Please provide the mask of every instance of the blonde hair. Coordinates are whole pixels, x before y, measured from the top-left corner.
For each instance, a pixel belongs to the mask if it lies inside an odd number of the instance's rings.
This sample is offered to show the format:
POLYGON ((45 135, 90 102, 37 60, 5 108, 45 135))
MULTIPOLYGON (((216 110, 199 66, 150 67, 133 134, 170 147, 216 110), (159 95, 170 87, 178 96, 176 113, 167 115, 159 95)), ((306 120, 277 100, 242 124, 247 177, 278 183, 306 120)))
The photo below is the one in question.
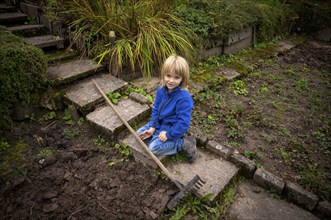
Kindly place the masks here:
POLYGON ((176 55, 170 55, 165 61, 162 67, 161 72, 161 79, 160 84, 163 86, 165 86, 164 77, 167 73, 173 73, 181 77, 182 79, 181 85, 182 89, 186 89, 188 88, 189 74, 189 66, 187 62, 183 57, 176 55))

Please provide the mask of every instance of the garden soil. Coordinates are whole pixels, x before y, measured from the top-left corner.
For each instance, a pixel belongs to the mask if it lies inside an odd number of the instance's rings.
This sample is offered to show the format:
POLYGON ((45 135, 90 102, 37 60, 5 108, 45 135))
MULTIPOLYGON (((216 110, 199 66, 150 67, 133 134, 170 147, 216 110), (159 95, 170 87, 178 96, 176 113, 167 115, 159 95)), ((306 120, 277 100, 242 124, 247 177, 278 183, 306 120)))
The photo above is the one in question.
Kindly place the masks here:
MULTIPOLYGON (((115 148, 91 129, 87 122, 80 124, 68 125, 59 111, 57 120, 44 120, 45 110, 38 110, 29 120, 13 123, 12 129, 7 138, 16 151, 10 155, 11 163, 7 165, 6 169, 1 169, 0 206, 0 213, 1 219, 154 219, 164 215, 163 211, 168 201, 177 192, 177 188, 169 181, 163 178, 158 171, 145 166, 129 157, 127 161, 121 161, 126 158, 120 154, 115 148)), ((330 46, 321 48, 313 43, 309 43, 295 49, 279 62, 297 62, 306 64, 330 71, 330 46)))

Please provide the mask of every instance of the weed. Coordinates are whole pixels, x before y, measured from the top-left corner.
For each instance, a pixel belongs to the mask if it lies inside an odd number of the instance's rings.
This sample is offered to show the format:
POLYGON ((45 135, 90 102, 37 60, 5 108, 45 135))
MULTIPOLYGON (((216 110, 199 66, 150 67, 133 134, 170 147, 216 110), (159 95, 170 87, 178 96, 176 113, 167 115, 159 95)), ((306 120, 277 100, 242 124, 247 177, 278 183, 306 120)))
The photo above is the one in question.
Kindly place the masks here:
POLYGON ((6 141, 5 140, 1 140, 0 143, 0 154, 3 152, 5 152, 10 149, 10 144, 6 141))
POLYGON ((101 146, 105 144, 106 142, 106 140, 102 137, 100 136, 102 135, 98 135, 98 137, 93 139, 92 141, 94 145, 101 146))
POLYGON ((211 125, 215 125, 216 124, 216 120, 215 119, 212 115, 208 115, 207 118, 207 123, 211 125))
POLYGON ((73 119, 72 118, 70 111, 67 109, 65 109, 64 113, 64 117, 62 119, 66 121, 66 124, 73 125, 75 123, 73 119))
POLYGON ((53 150, 50 148, 45 148, 47 149, 43 149, 37 154, 40 156, 44 157, 48 157, 52 155, 53 155, 53 150))
POLYGON ((238 95, 238 94, 242 95, 247 96, 249 92, 248 91, 246 88, 246 85, 242 80, 238 80, 233 83, 234 89, 234 94, 238 95))
POLYGON ((112 103, 117 104, 118 104, 119 100, 119 99, 121 96, 122 95, 118 92, 113 92, 115 93, 111 92, 109 92, 108 91, 107 96, 112 103))
POLYGON ((285 111, 285 107, 280 103, 275 101, 273 101, 271 102, 274 107, 279 110, 283 112, 285 111))
POLYGON ((277 141, 277 137, 273 135, 262 134, 262 136, 263 140, 267 141, 269 143, 276 143, 277 141))
POLYGON ((82 125, 84 122, 84 118, 82 117, 80 117, 77 122, 78 125, 82 125))
POLYGON ((321 189, 322 187, 323 180, 325 176, 325 174, 319 166, 319 165, 315 163, 313 164, 302 165, 299 169, 300 169, 301 178, 299 181, 302 185, 310 189, 315 190, 321 189))
POLYGON ((133 92, 135 92, 142 95, 146 97, 151 104, 153 101, 153 97, 147 93, 147 92, 140 88, 136 88, 131 86, 132 85, 129 85, 125 93, 127 94, 125 95, 128 95, 133 92))
POLYGON ((174 162, 188 162, 189 160, 187 154, 182 151, 179 152, 171 157, 171 160, 174 162))
POLYGON ((308 80, 306 78, 303 78, 299 79, 297 82, 296 80, 295 86, 296 90, 300 92, 305 91, 309 90, 308 89, 308 80))
POLYGON ((125 144, 122 146, 119 144, 115 144, 114 148, 115 146, 115 148, 120 154, 123 158, 123 161, 128 161, 129 157, 131 154, 130 148, 129 148, 127 144, 125 144))
POLYGON ((52 111, 50 112, 49 112, 44 115, 43 116, 44 120, 47 121, 56 119, 57 115, 56 116, 56 112, 52 111))
POLYGON ((273 198, 280 199, 281 197, 281 193, 275 189, 271 189, 267 191, 268 195, 273 198))
POLYGON ((246 150, 244 154, 246 158, 251 159, 253 159, 256 155, 256 153, 254 151, 250 150, 246 150))
POLYGON ((71 129, 66 129, 65 128, 64 133, 65 138, 72 139, 75 137, 79 136, 80 135, 80 131, 78 129, 74 129, 70 130, 71 129))
POLYGON ((31 113, 30 115, 24 115, 25 119, 28 119, 32 122, 38 121, 37 120, 35 113, 31 113))

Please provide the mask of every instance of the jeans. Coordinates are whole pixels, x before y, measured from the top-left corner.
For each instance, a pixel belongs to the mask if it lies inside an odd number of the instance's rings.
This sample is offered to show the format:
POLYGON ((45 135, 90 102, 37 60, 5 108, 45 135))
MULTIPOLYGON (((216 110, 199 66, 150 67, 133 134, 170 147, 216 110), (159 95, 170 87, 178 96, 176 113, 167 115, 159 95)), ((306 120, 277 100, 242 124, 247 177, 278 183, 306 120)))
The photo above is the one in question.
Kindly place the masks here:
MULTIPOLYGON (((164 142, 160 141, 160 139, 158 137, 160 131, 158 131, 156 130, 153 135, 153 136, 147 139, 148 143, 147 144, 149 148, 155 155, 162 156, 172 155, 182 150, 183 139, 181 138, 180 138, 176 140, 167 140, 164 142)), ((147 124, 137 130, 137 132, 136 132, 138 135, 144 131, 149 129, 151 127, 147 124)), ((146 143, 146 140, 143 141, 146 143)))

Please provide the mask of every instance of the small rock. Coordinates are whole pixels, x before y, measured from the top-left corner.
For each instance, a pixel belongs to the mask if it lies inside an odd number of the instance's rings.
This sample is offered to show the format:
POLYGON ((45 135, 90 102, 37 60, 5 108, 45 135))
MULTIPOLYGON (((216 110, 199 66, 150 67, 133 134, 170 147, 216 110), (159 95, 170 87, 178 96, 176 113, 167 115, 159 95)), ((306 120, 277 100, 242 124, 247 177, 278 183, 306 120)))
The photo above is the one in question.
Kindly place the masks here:
POLYGON ((55 211, 57 209, 58 209, 59 206, 56 204, 47 204, 43 206, 43 212, 45 213, 49 213, 55 211))

